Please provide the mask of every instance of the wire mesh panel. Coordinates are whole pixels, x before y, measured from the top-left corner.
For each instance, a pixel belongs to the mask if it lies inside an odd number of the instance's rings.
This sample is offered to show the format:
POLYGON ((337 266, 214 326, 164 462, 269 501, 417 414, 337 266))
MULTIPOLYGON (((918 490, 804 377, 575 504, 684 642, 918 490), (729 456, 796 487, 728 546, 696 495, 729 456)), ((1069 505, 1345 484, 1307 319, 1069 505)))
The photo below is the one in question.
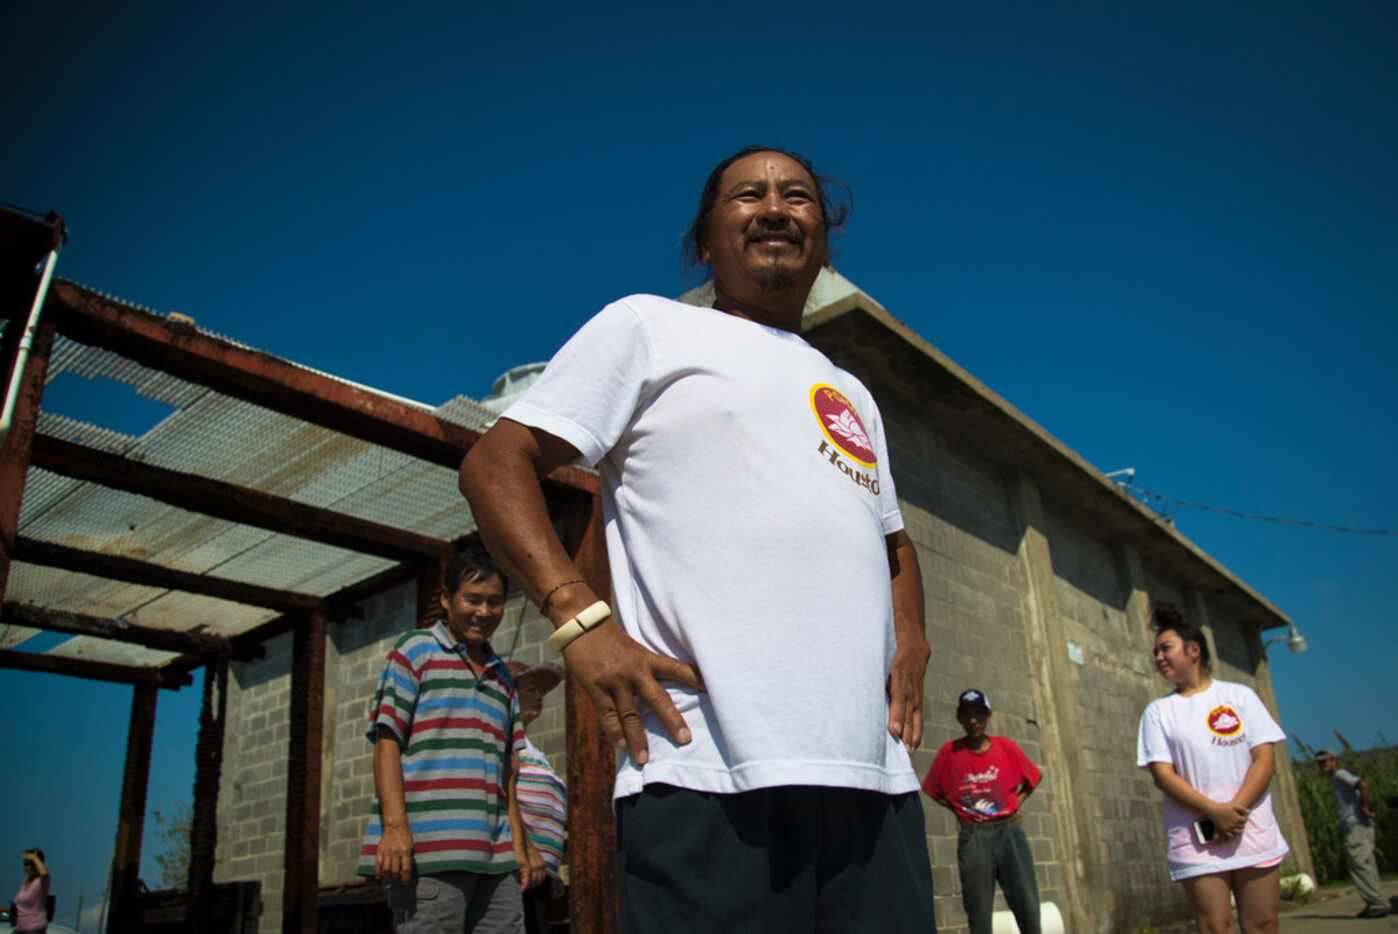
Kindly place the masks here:
MULTIPOLYGON (((49 384, 64 374, 89 382, 80 391, 93 393, 83 411, 100 411, 114 381, 174 410, 139 436, 47 410, 40 413, 39 433, 169 470, 220 481, 446 541, 466 534, 474 527, 453 470, 275 412, 60 336, 56 339, 48 373, 49 384)), ((172 507, 152 499, 32 468, 27 481, 18 529, 22 537, 104 555, 132 558, 157 566, 316 596, 327 596, 392 566, 395 562, 172 507)), ((168 630, 237 636, 275 617, 277 612, 203 596, 108 580, 98 576, 15 562, 6 600, 168 630)), ((75 637, 49 650, 50 654, 132 665, 160 665, 173 655, 93 637, 75 637)), ((443 421, 481 431, 495 416, 467 397, 456 397, 437 409, 420 406, 443 421)), ((17 645, 35 631, 15 626, 0 628, 0 646, 17 645)))

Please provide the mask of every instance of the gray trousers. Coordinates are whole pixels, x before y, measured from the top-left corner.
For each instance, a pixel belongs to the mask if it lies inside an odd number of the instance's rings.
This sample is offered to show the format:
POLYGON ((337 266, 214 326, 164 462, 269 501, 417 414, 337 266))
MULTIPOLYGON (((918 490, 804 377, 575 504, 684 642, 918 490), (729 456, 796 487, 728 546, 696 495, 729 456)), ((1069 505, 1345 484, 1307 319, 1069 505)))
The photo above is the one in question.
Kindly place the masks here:
POLYGON ((1357 890, 1368 906, 1388 907, 1388 903, 1381 893, 1379 886, 1379 875, 1374 855, 1375 839, 1375 830, 1371 825, 1356 825, 1348 829, 1345 834, 1346 858, 1348 871, 1357 890))
POLYGON ((405 884, 394 882, 388 885, 388 903, 393 916, 395 934, 524 934, 523 896, 514 872, 492 875, 463 872, 449 872, 417 877, 413 883, 405 884))
POLYGON ((1031 849, 1018 817, 987 823, 961 823, 957 851, 963 903, 971 934, 991 934, 995 887, 998 882, 1022 934, 1040 934, 1040 902, 1031 849))

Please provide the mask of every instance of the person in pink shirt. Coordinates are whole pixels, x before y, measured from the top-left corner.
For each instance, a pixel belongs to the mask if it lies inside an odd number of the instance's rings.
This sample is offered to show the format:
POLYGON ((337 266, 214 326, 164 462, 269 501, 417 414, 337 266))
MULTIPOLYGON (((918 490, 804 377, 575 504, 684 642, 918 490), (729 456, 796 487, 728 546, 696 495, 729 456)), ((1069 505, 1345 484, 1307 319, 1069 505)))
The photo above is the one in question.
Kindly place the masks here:
POLYGON ((22 856, 25 877, 14 900, 16 912, 14 920, 14 934, 43 934, 47 929, 48 920, 47 907, 51 878, 44 861, 44 853, 40 848, 25 850, 22 856))
POLYGON ((1143 713, 1138 734, 1138 767, 1149 769, 1157 787, 1163 792, 1162 809, 1170 877, 1184 885, 1200 934, 1226 934, 1232 930, 1230 894, 1236 902, 1240 927, 1245 934, 1277 931, 1280 896, 1279 867, 1289 849, 1276 820, 1268 789, 1275 767, 1275 745, 1286 737, 1251 687, 1212 679, 1210 651, 1202 629, 1169 604, 1155 604, 1151 613, 1156 634, 1153 653, 1157 671, 1175 690, 1149 704, 1143 713))

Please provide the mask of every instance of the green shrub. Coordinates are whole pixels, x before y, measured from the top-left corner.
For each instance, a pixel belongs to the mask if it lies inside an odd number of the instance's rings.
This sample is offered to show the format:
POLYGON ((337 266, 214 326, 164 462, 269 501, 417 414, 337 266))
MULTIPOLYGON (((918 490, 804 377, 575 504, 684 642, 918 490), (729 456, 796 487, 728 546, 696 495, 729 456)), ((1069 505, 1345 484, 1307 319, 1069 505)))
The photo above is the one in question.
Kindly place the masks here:
MULTIPOLYGON (((1302 815, 1310 845, 1317 883, 1347 879, 1344 842, 1330 779, 1313 762, 1298 762, 1295 769, 1302 815)), ((1341 767, 1367 780, 1372 802, 1376 807, 1376 858, 1381 872, 1398 872, 1398 812, 1384 805, 1387 799, 1398 795, 1398 751, 1390 748, 1340 756, 1341 767)))

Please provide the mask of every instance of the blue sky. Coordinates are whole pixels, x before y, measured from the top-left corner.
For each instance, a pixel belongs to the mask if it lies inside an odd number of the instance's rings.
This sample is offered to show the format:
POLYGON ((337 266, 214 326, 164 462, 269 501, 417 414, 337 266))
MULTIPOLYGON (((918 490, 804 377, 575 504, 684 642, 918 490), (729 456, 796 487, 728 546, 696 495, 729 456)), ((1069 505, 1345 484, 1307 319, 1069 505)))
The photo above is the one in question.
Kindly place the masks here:
MULTIPOLYGON (((911 326, 1103 470, 1134 466, 1141 486, 1181 499, 1347 525, 1398 528, 1389 475, 1398 455, 1392 424, 1398 257, 1397 11, 1388 3, 1198 5, 1123 10, 1094 5, 716 5, 709 11, 518 6, 483 10, 345 5, 328 12, 70 4, 60 18, 39 3, 11 4, 0 16, 7 138, 0 152, 0 200, 65 213, 73 230, 59 273, 358 382, 430 402, 487 392, 493 376, 521 361, 546 358, 588 314, 625 292, 677 293, 696 280, 678 261, 678 241, 710 164, 749 141, 796 148, 854 187, 856 208, 836 266, 911 326)), ((1398 538, 1329 533, 1176 511, 1181 530, 1296 619, 1312 646, 1305 656, 1271 650, 1284 724, 1314 745, 1338 726, 1358 746, 1398 737, 1389 616, 1398 599, 1398 538)), ((35 765, 2 776, 13 847, 45 844, 71 893, 100 891, 114 826, 129 690, 3 671, 0 681, 28 713, 5 726, 5 746, 35 765)), ((152 806, 189 798, 197 694, 162 695, 152 806)), ((122 427, 154 416, 79 387, 56 387, 51 406, 122 427)))

